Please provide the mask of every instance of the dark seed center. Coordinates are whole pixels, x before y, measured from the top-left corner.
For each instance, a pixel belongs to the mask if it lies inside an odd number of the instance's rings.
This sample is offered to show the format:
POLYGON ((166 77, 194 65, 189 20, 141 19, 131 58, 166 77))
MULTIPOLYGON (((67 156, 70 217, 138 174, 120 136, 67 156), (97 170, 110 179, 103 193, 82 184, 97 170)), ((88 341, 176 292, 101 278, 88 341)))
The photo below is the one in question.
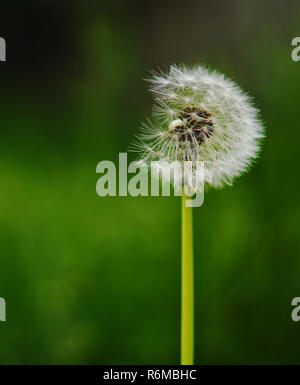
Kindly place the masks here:
POLYGON ((178 126, 170 131, 177 134, 180 142, 186 142, 184 141, 192 142, 196 139, 199 145, 208 139, 212 135, 214 128, 210 113, 202 109, 192 108, 185 108, 183 112, 179 116, 180 119, 184 121, 184 124, 178 126))

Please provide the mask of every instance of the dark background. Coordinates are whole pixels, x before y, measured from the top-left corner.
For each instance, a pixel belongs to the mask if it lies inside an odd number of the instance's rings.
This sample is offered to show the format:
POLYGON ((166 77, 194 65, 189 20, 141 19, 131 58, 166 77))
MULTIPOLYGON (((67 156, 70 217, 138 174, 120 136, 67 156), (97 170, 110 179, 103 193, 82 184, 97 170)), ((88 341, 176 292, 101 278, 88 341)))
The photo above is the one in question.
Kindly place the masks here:
POLYGON ((7 62, 0 62, 0 198, 0 295, 7 301, 7 322, 0 323, 0 364, 173 364, 179 362, 180 278, 180 199, 172 197, 100 197, 96 195, 96 164, 103 159, 118 161, 118 153, 126 151, 140 124, 151 111, 151 99, 144 80, 152 69, 167 69, 171 63, 204 64, 228 74, 252 95, 261 110, 267 133, 260 159, 250 173, 238 180, 234 187, 207 193, 203 206, 194 210, 196 282, 196 364, 281 364, 300 363, 300 325, 291 320, 291 299, 300 295, 299 221, 300 217, 298 159, 300 147, 299 105, 300 99, 300 64, 291 60, 291 39, 300 35, 300 4, 297 0, 135 1, 0 1, 0 36, 7 40, 7 62))

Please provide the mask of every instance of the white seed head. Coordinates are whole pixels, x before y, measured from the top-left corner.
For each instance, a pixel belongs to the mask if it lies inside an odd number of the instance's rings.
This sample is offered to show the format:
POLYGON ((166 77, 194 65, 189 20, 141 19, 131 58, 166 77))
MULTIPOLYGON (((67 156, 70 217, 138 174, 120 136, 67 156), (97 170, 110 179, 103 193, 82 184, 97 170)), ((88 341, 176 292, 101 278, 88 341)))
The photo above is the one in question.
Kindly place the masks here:
POLYGON ((237 84, 215 71, 211 71, 200 66, 190 69, 185 67, 171 66, 169 74, 160 74, 154 73, 150 81, 151 85, 150 89, 154 96, 156 103, 153 109, 153 119, 143 126, 134 147, 140 152, 142 161, 180 162, 189 161, 193 162, 204 161, 204 182, 215 187, 220 187, 226 184, 231 184, 234 178, 247 170, 253 159, 257 156, 260 145, 260 140, 263 136, 263 127, 257 116, 259 111, 252 105, 250 97, 242 91, 237 84))

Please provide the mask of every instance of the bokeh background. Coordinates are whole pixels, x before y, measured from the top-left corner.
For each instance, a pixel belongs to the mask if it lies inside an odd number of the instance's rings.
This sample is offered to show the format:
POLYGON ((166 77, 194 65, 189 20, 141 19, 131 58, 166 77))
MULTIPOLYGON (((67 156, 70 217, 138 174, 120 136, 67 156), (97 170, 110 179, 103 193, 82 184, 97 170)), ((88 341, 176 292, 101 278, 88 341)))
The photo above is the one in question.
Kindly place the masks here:
POLYGON ((118 153, 126 151, 141 122, 151 111, 151 99, 144 80, 152 69, 166 69, 172 63, 205 64, 228 74, 252 95, 261 109, 267 133, 261 157, 249 174, 240 178, 234 186, 206 194, 203 207, 194 209, 196 282, 196 364, 290 364, 300 362, 300 324, 291 320, 291 299, 300 295, 299 176, 300 127, 299 123, 300 83, 300 64, 291 60, 291 39, 300 35, 300 5, 298 0, 273 0, 97 1, 1 0, 0 34, 7 42, 7 62, 0 62, 0 186, 0 295, 7 301, 7 323, 0 323, 0 364, 174 364, 179 362, 180 297, 180 199, 175 197, 99 197, 96 193, 96 164, 103 159, 118 161, 118 153))

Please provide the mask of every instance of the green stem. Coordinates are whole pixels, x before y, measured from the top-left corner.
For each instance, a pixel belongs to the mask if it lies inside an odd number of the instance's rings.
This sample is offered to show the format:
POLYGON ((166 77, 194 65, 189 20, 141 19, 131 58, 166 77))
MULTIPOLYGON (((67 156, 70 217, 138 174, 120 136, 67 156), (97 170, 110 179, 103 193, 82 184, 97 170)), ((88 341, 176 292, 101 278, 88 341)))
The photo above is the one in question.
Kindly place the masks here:
POLYGON ((193 235, 192 212, 192 207, 186 207, 186 196, 183 190, 182 199, 182 261, 181 284, 181 365, 192 365, 194 361, 194 278, 193 255, 193 235))

